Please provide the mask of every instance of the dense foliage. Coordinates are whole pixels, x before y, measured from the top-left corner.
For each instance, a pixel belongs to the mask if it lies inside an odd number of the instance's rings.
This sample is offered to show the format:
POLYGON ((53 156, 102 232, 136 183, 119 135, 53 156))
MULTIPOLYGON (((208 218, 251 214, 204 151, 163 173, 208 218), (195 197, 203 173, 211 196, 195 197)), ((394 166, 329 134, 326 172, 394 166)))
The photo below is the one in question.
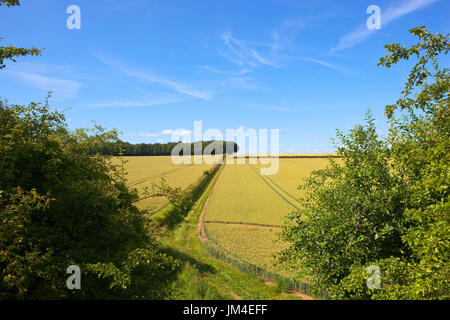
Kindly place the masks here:
POLYGON ((338 131, 338 153, 344 156, 342 163, 331 160, 327 169, 315 171, 301 187, 305 190, 305 196, 301 200, 302 210, 289 215, 281 233, 281 238, 289 242, 290 246, 280 254, 281 261, 289 262, 289 267, 299 270, 299 276, 311 275, 318 288, 325 288, 334 298, 373 299, 450 299, 450 230, 449 182, 450 178, 450 77, 448 68, 439 69, 438 56, 449 52, 449 36, 429 33, 425 27, 418 27, 409 31, 419 38, 419 42, 409 48, 396 44, 386 45, 386 56, 380 59, 379 65, 389 68, 400 61, 415 57, 419 60, 412 69, 401 98, 394 104, 386 107, 386 114, 391 126, 387 139, 377 136, 374 119, 368 114, 366 126, 358 125, 346 135, 338 131), (365 269, 372 265, 379 266, 381 273, 381 289, 369 289, 366 282, 371 274, 365 269))
POLYGON ((136 193, 128 189, 120 166, 113 165, 108 157, 92 153, 102 144, 117 141, 116 132, 106 132, 99 128, 88 130, 81 129, 71 132, 65 127, 63 114, 52 112, 47 100, 44 104, 32 103, 27 106, 12 105, 5 101, 0 101, 0 298, 62 298, 71 297, 94 298, 160 298, 165 296, 167 282, 178 267, 178 262, 158 251, 158 245, 152 234, 153 227, 146 220, 143 212, 138 210, 133 204, 139 198, 136 193), (82 289, 69 291, 66 287, 67 266, 77 264, 82 270, 82 289))
POLYGON ((171 155, 174 147, 181 143, 180 148, 180 153, 176 155, 184 155, 184 149, 181 149, 186 147, 190 151, 189 155, 194 155, 196 148, 201 149, 202 153, 206 152, 210 152, 211 155, 228 153, 231 154, 238 151, 238 145, 234 142, 219 141, 216 140, 212 141, 205 141, 190 143, 173 142, 148 144, 144 143, 137 144, 133 144, 121 141, 104 144, 96 151, 106 155, 112 155, 119 156, 117 155, 130 156, 152 156, 171 155))
POLYGON ((4 5, 3 4, 9 7, 11 6, 15 6, 20 5, 20 4, 19 0, 0 0, 0 6, 4 5))

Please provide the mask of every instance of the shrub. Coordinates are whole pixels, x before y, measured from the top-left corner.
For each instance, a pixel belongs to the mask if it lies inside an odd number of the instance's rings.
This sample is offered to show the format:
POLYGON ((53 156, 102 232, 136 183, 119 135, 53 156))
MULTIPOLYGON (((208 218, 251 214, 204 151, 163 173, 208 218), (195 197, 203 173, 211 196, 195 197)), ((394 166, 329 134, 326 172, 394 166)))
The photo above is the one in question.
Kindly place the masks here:
MULTIPOLYGON (((132 289, 125 292, 110 290, 105 280, 98 277, 107 274, 114 278, 128 277, 132 287, 142 287, 141 281, 154 282, 158 270, 164 274, 175 268, 176 264, 172 259, 157 253, 158 244, 152 234, 154 227, 145 219, 145 212, 137 209, 133 204, 138 198, 136 192, 128 189, 120 166, 111 164, 110 158, 93 152, 104 143, 117 140, 116 132, 106 132, 100 127, 70 131, 66 128, 63 114, 51 111, 47 99, 45 103, 31 103, 27 106, 12 105, 5 101, 0 101, 0 220, 0 298, 13 298, 122 297, 136 297, 132 289), (79 265, 82 271, 82 289, 70 291, 66 287, 66 268, 71 264, 79 265), (141 268, 129 266, 132 260, 136 264, 139 259, 147 261, 146 268, 153 268, 150 276, 144 281, 141 268), (96 275, 90 271, 97 271, 96 275)), ((138 297, 161 297, 155 290, 144 290, 138 297)))
POLYGON ((449 299, 450 283, 450 207, 448 202, 450 178, 450 77, 448 68, 439 69, 438 56, 449 52, 449 35, 432 34, 424 27, 418 27, 409 31, 421 40, 409 48, 396 44, 386 45, 386 57, 381 58, 379 64, 388 68, 400 61, 416 56, 418 61, 412 70, 399 100, 393 105, 387 105, 385 112, 391 125, 388 138, 384 139, 377 137, 374 121, 369 113, 365 127, 358 125, 346 135, 338 131, 338 154, 345 156, 340 164, 332 160, 326 169, 315 171, 302 187, 305 191, 300 212, 290 213, 280 236, 291 245, 280 254, 281 260, 287 262, 302 275, 307 274, 312 276, 317 286, 326 289, 334 298, 371 299, 449 299), (379 290, 367 288, 366 282, 368 275, 365 268, 376 264, 381 270, 381 286, 379 290))

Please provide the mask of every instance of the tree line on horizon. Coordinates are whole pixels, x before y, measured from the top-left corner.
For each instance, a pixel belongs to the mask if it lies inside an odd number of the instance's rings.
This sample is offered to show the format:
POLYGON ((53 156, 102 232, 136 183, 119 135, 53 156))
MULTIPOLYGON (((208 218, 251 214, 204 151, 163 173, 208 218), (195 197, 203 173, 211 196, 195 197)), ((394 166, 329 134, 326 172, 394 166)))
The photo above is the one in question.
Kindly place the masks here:
POLYGON ((190 155, 195 155, 195 148, 201 144, 202 155, 205 151, 212 155, 219 154, 231 154, 236 153, 239 149, 237 143, 228 141, 216 140, 211 140, 209 141, 202 141, 190 143, 177 142, 159 143, 142 143, 134 144, 122 141, 116 141, 103 144, 94 151, 104 155, 121 156, 164 156, 171 155, 173 148, 179 145, 181 150, 177 155, 185 155, 183 149, 190 150, 190 155))

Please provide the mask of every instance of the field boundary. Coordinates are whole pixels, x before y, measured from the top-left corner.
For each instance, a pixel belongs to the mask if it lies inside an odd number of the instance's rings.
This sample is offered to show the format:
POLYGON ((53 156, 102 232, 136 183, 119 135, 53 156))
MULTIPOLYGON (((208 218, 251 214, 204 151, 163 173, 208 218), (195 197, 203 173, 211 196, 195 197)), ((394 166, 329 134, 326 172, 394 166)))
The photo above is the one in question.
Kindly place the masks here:
POLYGON ((204 215, 205 217, 207 205, 215 189, 223 170, 224 170, 225 165, 223 162, 221 165, 220 163, 220 167, 216 172, 216 176, 210 181, 213 185, 211 189, 209 190, 206 189, 205 192, 209 192, 208 196, 202 208, 198 223, 198 232, 201 243, 205 243, 208 239, 205 228, 204 215))
POLYGON ((214 240, 209 237, 206 231, 206 236, 207 240, 204 244, 205 248, 210 255, 215 258, 233 266, 242 272, 249 272, 257 274, 263 277, 264 280, 272 282, 280 281, 280 279, 286 283, 290 290, 305 294, 311 299, 317 298, 320 299, 329 299, 329 295, 323 290, 318 292, 315 288, 313 284, 307 281, 297 280, 293 280, 287 277, 268 270, 264 268, 243 260, 227 250, 214 240))
POLYGON ((208 241, 204 243, 205 248, 210 255, 222 261, 232 265, 239 270, 243 272, 252 272, 258 274, 267 280, 276 282, 280 279, 288 285, 290 290, 302 292, 310 296, 315 297, 321 299, 329 299, 329 295, 325 291, 317 292, 312 284, 308 282, 298 280, 296 281, 267 270, 263 268, 242 260, 240 259, 233 258, 228 255, 221 252, 210 245, 209 245, 208 241))
MULTIPOLYGON (((190 184, 183 192, 190 192, 192 196, 194 203, 189 210, 191 210, 195 206, 198 201, 207 190, 211 182, 215 180, 218 172, 222 168, 222 163, 217 163, 210 169, 205 171, 203 175, 195 182, 190 184)), ((167 213, 163 209, 168 206, 170 211, 170 203, 167 203, 149 215, 153 217, 160 214, 164 215, 167 213)))

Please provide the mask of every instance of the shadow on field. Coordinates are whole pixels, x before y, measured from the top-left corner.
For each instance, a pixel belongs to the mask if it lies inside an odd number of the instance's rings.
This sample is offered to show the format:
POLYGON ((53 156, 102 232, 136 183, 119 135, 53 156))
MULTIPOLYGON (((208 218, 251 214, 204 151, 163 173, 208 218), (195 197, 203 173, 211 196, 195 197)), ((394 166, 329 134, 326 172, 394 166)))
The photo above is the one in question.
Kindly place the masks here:
POLYGON ((217 270, 210 265, 202 262, 190 255, 170 247, 165 247, 160 251, 184 263, 181 271, 177 273, 177 280, 172 285, 174 299, 189 300, 221 300, 230 298, 220 293, 214 280, 215 277, 213 275, 217 274, 217 270))
POLYGON ((208 264, 201 262, 193 257, 173 248, 169 247, 165 247, 161 249, 161 251, 166 254, 191 265, 195 266, 198 271, 202 273, 208 273, 215 274, 216 272, 215 268, 208 264))

